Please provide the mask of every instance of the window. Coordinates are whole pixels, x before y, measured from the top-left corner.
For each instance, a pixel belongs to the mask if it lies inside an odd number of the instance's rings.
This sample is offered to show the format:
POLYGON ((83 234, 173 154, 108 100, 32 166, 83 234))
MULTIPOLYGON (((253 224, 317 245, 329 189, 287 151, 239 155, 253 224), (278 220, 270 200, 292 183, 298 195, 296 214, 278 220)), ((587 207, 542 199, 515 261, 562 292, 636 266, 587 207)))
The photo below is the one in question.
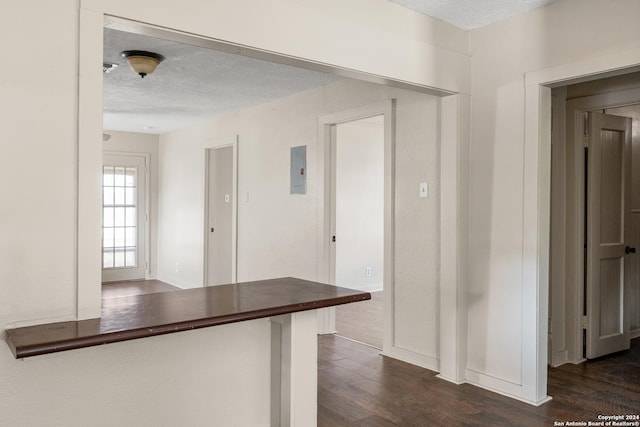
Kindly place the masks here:
POLYGON ((103 269, 113 268, 138 267, 137 254, 137 168, 104 166, 103 174, 103 269))
POLYGON ((102 181, 102 216, 102 278, 103 282, 144 279, 146 266, 145 246, 146 218, 146 198, 145 194, 146 180, 146 156, 105 154, 104 159, 102 181))

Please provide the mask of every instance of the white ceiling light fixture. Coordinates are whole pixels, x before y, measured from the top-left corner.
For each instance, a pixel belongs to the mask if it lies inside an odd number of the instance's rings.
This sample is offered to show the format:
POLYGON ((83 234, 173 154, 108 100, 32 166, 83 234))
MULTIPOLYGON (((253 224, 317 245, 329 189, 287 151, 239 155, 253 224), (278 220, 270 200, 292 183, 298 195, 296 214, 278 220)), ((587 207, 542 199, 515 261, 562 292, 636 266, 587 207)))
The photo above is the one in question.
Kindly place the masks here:
POLYGON ((162 55, 156 53, 145 51, 135 50, 121 51, 121 56, 125 59, 132 70, 143 78, 148 75, 154 72, 158 64, 165 59, 162 55))
POLYGON ((139 132, 153 134, 162 134, 206 120, 262 104, 338 81, 341 77, 264 61, 186 43, 181 43, 157 37, 115 30, 105 27, 103 61, 113 63, 120 62, 121 66, 108 75, 104 74, 103 117, 104 129, 111 131, 139 132), (163 54, 165 58, 154 74, 141 80, 129 70, 120 52, 132 48, 163 54), (144 129, 151 125, 156 129, 144 129))

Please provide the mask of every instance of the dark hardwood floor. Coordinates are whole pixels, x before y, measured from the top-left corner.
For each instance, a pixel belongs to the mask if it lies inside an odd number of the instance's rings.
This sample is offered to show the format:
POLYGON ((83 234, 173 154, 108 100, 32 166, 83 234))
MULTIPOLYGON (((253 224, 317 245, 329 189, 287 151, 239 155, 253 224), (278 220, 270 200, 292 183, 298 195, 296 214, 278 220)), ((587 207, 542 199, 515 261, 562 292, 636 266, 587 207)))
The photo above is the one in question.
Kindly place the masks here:
POLYGON ((107 299, 125 296, 139 295, 153 293, 174 291, 181 289, 166 283, 156 280, 135 280, 133 281, 128 281, 108 282, 102 284, 102 299, 107 299))
POLYGON ((371 292, 371 299, 352 304, 341 305, 336 307, 336 329, 338 335, 381 349, 383 345, 383 303, 384 305, 383 291, 371 292))
POLYGON ((553 426, 555 421, 598 421, 598 414, 611 415, 640 414, 640 339, 633 340, 631 350, 578 365, 569 364, 549 370, 548 391, 553 400, 543 405, 536 407, 466 384, 458 385, 436 378, 436 373, 416 366, 381 356, 376 349, 333 335, 319 336, 318 421, 318 427, 360 426, 553 426))
MULTIPOLYGON (((554 399, 538 408, 467 384, 455 385, 435 377, 436 373, 413 365, 382 356, 376 348, 334 335, 322 335, 318 342, 318 427, 439 426, 554 426, 554 422, 581 422, 598 421, 598 415, 640 415, 640 339, 634 339, 630 350, 578 365, 569 364, 548 370, 548 393, 554 399)), ((103 283, 103 299, 148 293, 175 291, 179 288, 154 280, 103 283)))

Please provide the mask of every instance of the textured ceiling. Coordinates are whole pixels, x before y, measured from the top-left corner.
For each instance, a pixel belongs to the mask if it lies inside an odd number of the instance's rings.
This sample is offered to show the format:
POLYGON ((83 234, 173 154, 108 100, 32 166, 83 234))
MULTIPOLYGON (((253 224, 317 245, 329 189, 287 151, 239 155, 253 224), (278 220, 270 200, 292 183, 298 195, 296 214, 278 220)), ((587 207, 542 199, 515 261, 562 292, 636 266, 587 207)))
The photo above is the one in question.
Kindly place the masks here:
POLYGON ((534 9, 558 0, 388 0, 392 2, 441 20, 466 30, 476 29, 534 9))
MULTIPOLYGON (((322 86, 338 80, 337 76, 274 63, 162 39, 105 28, 104 33, 104 62, 119 64, 117 68, 104 75, 103 126, 106 130, 162 134, 194 123, 251 107, 322 86), (120 53, 125 50, 145 50, 159 53, 167 58, 158 67, 156 71, 143 79, 130 70, 120 53)), ((439 19, 464 29, 474 29, 541 6, 557 0, 389 0, 398 4, 439 19)))
POLYGON ((104 28, 104 62, 120 64, 103 78, 103 126, 106 132, 110 130, 159 134, 187 126, 196 122, 248 108, 328 84, 338 80, 337 76, 274 63, 156 38, 104 28), (166 58, 153 73, 142 79, 130 69, 119 53, 125 50, 145 50, 159 53, 166 58))

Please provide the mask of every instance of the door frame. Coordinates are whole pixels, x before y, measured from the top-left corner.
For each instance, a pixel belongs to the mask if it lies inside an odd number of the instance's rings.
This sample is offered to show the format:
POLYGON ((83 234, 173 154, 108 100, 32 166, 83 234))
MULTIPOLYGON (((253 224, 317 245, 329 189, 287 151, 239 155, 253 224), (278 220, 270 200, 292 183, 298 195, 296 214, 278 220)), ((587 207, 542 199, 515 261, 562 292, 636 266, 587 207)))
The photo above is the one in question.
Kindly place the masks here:
POLYGON ((208 222, 209 214, 209 178, 211 166, 209 160, 209 151, 227 147, 232 147, 233 151, 232 170, 232 175, 233 179, 232 184, 232 245, 231 253, 232 265, 232 283, 237 283, 237 278, 238 262, 237 258, 238 250, 238 241, 237 243, 238 231, 237 221, 238 213, 238 135, 220 138, 212 140, 207 143, 203 152, 205 161, 204 186, 204 203, 203 230, 204 234, 203 245, 203 287, 208 285, 208 250, 210 235, 208 222))
POLYGON ((151 229, 150 224, 151 220, 150 209, 151 198, 150 175, 150 154, 148 153, 127 152, 121 151, 104 151, 102 157, 103 166, 104 164, 104 156, 114 156, 137 157, 144 158, 144 162, 145 166, 144 171, 144 178, 145 192, 144 201, 145 205, 144 220, 144 258, 143 262, 145 263, 144 274, 145 279, 151 277, 150 273, 151 263, 151 247, 150 242, 151 236, 151 229))
POLYGON ((535 305, 525 305, 522 316, 523 322, 521 335, 523 339, 522 351, 523 381, 522 396, 539 405, 550 399, 546 394, 547 386, 549 289, 551 168, 551 107, 552 101, 551 88, 633 72, 640 68, 640 48, 635 48, 526 73, 524 77, 525 106, 524 117, 524 151, 523 198, 523 301, 536 301, 535 305))
MULTIPOLYGON (((383 284, 384 299, 383 318, 383 352, 388 353, 393 345, 394 267, 395 233, 394 227, 395 199, 395 98, 383 101, 318 117, 319 145, 318 170, 323 172, 324 181, 323 208, 319 210, 323 214, 318 233, 318 273, 324 271, 321 280, 334 285, 335 275, 335 251, 332 242, 332 218, 335 214, 332 199, 335 190, 332 186, 335 182, 332 178, 335 153, 331 148, 335 134, 335 125, 369 117, 382 115, 384 122, 384 227, 383 284)), ((318 311, 319 333, 335 333, 335 308, 326 308, 318 311)))
MULTIPOLYGON (((360 120, 368 118, 364 116, 362 119, 350 120, 335 124, 330 125, 330 172, 331 184, 330 188, 331 192, 330 207, 330 235, 334 237, 337 233, 336 229, 337 227, 337 200, 338 182, 336 178, 338 171, 337 161, 338 147, 338 125, 351 123, 360 120)), ((335 285, 336 279, 336 271, 338 260, 335 244, 330 244, 330 283, 335 285)), ((383 152, 385 148, 384 145, 386 134, 384 134, 384 128, 385 124, 383 122, 383 152)), ((368 116, 375 117, 380 115, 368 116)), ((384 240, 381 245, 384 246, 384 240)), ((383 187, 384 190, 384 182, 383 187)))
MULTIPOLYGON (((585 222, 585 206, 584 191, 585 185, 584 172, 584 113, 640 103, 640 88, 626 90, 583 97, 566 101, 566 131, 567 155, 573 156, 574 171, 572 191, 575 198, 574 214, 571 221, 565 221, 565 229, 572 238, 567 240, 566 245, 571 245, 573 259, 566 260, 574 265, 568 269, 565 278, 564 291, 565 297, 572 309, 565 312, 551 314, 551 323, 564 328, 567 334, 566 347, 560 357, 556 357, 552 354, 550 360, 551 366, 557 366, 567 362, 574 363, 580 363, 586 360, 583 356, 583 308, 585 301, 583 285, 585 278, 585 270, 584 257, 580 255, 585 244, 584 232, 585 222)), ((551 289, 552 294, 558 290, 551 289)))
MULTIPOLYGON (((441 290, 441 312, 447 314, 440 316, 440 338, 441 374, 447 369, 443 361, 451 361, 457 371, 464 370, 466 347, 466 313, 464 289, 466 278, 466 267, 462 260, 466 258, 466 213, 460 211, 467 202, 466 170, 459 169, 466 160, 469 138, 470 96, 467 94, 346 68, 324 64, 235 43, 133 20, 129 17, 116 17, 101 9, 81 7, 79 11, 79 43, 78 124, 78 190, 76 271, 77 298, 76 317, 82 319, 99 317, 101 311, 100 260, 99 253, 90 249, 99 245, 100 207, 100 194, 95 189, 99 183, 102 146, 92 143, 102 138, 102 70, 94 65, 102 62, 103 28, 108 27, 226 51, 231 49, 253 57, 336 74, 347 77, 420 93, 441 97, 441 188, 448 188, 446 195, 441 196, 441 223, 444 228, 441 235, 441 290), (455 228, 455 224, 464 224, 463 230, 455 228), (443 345, 446 337, 453 337, 450 341, 443 345)), ((325 256, 322 243, 318 243, 318 266, 316 280, 326 281, 325 256)), ((318 150, 319 171, 323 170, 323 150, 318 150)), ((321 198, 319 202, 319 220, 324 215, 321 198)), ((453 372, 447 378, 460 377, 453 372)), ((324 184, 321 180, 318 184, 321 190, 324 184)))

